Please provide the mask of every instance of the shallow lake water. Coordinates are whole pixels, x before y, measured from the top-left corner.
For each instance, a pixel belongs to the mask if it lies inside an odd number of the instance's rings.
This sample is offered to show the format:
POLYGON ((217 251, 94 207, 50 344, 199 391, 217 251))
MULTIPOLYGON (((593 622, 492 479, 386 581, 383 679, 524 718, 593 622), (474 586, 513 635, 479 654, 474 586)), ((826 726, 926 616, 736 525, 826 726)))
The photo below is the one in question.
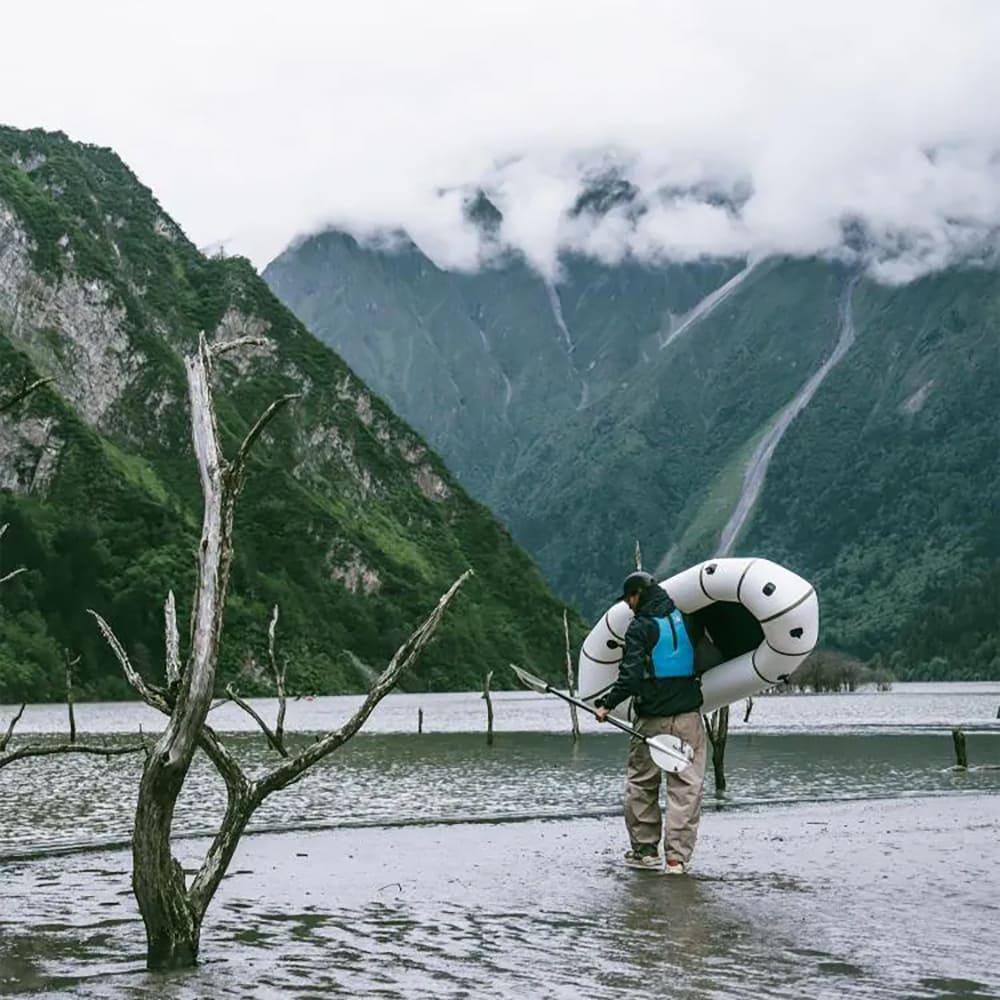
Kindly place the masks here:
MULTIPOLYGON (((677 879, 623 869, 620 803, 626 738, 586 720, 581 744, 570 744, 566 710, 557 700, 510 692, 497 694, 495 745, 484 742, 484 705, 477 695, 396 695, 386 699, 363 733, 309 776, 264 804, 207 916, 199 969, 179 976, 154 977, 143 970, 144 935, 129 887, 128 838, 139 760, 50 757, 0 769, 0 996, 97 997, 538 996, 725 998, 818 996, 976 998, 1000 996, 1000 685, 899 685, 893 692, 758 698, 747 724, 735 706, 726 761, 728 793, 718 798, 707 780, 706 809, 692 875, 677 879), (971 769, 955 771, 950 729, 966 730, 971 769), (419 707, 424 708, 424 734, 415 733, 419 707)), ((222 807, 224 791, 209 768, 197 766, 176 813, 177 854, 193 868, 222 807)), ((120 741, 159 722, 138 705, 79 705, 77 720, 87 739, 120 741)), ((304 741, 344 720, 359 699, 327 698, 289 703, 292 741, 304 741)), ((239 710, 224 705, 211 716, 251 772, 264 769, 273 758, 239 710)), ((66 717, 61 706, 33 706, 26 713, 14 742, 56 740, 66 717)), ((273 703, 260 699, 257 710, 273 719, 273 703)))

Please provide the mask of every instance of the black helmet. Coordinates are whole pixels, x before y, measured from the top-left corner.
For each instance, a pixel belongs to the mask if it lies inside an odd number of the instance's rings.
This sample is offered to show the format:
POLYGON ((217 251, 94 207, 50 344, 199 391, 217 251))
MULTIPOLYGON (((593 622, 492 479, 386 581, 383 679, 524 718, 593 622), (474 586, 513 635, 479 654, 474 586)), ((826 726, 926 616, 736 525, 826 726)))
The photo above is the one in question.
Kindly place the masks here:
POLYGON ((640 594, 644 592, 649 588, 656 585, 656 580, 652 575, 644 571, 637 571, 628 575, 625 579, 622 586, 622 592, 620 600, 626 600, 634 594, 640 594))

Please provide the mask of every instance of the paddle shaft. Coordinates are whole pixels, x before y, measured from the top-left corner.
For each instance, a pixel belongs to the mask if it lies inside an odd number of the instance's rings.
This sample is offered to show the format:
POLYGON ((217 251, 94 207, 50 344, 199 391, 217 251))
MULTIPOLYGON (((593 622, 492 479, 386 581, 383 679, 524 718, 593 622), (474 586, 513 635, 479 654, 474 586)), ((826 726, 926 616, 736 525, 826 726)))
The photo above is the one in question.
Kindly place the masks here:
MULTIPOLYGON (((588 712, 596 717, 597 710, 585 702, 546 684, 545 688, 546 692, 554 695, 588 712)), ((632 727, 613 716, 609 714, 605 718, 605 722, 609 723, 623 732, 648 742, 645 736, 632 727)))

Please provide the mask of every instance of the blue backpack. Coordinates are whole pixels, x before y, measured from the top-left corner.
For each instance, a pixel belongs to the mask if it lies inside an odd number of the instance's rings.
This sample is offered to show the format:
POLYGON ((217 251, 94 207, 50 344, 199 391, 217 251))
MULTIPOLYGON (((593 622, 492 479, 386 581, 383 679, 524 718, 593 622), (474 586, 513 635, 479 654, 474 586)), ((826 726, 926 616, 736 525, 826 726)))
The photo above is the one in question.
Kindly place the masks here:
POLYGON ((659 638, 651 653, 652 669, 653 676, 658 679, 689 677, 695 676, 694 650, 683 621, 682 613, 675 608, 668 617, 654 617, 659 629, 659 638))

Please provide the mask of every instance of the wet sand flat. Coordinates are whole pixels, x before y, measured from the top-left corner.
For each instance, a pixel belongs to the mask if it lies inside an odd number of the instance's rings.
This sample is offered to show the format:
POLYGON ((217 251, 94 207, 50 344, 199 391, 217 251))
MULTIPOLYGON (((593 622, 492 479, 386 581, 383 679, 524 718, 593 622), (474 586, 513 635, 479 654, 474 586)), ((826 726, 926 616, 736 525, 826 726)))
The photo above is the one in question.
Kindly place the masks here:
MULTIPOLYGON (((143 972, 143 933, 129 889, 128 853, 111 851, 6 864, 0 926, 0 995, 62 997, 489 997, 669 997, 673 998, 844 997, 1000 997, 1000 797, 992 793, 731 809, 706 813, 692 874, 678 879, 623 868, 624 832, 619 818, 320 831, 247 837, 207 917, 199 970, 170 978, 143 972)), ((205 844, 191 840, 177 846, 182 859, 193 861, 205 844)))

